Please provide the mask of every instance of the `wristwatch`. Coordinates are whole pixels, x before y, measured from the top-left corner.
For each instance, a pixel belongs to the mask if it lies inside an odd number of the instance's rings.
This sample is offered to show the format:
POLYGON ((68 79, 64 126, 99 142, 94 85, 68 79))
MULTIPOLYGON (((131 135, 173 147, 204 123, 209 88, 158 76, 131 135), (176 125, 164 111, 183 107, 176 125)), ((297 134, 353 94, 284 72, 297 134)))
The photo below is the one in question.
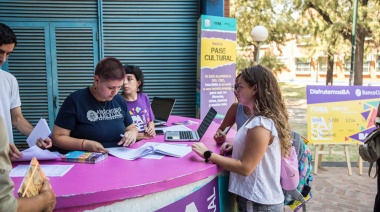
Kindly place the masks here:
POLYGON ((210 161, 208 159, 211 157, 212 151, 208 150, 206 151, 205 151, 203 155, 204 155, 205 161, 206 163, 210 161))

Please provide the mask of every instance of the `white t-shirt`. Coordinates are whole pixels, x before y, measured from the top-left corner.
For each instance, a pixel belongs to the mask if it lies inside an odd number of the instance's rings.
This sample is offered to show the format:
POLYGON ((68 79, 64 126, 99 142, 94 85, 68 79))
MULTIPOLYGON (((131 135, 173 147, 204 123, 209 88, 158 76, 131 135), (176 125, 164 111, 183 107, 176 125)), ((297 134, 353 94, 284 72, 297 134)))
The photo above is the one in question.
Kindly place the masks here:
POLYGON ((280 181, 281 155, 281 148, 278 133, 272 120, 258 115, 245 125, 240 128, 236 135, 233 148, 232 158, 241 160, 245 148, 247 131, 258 126, 261 126, 269 130, 274 138, 273 142, 268 147, 263 157, 254 171, 248 176, 239 175, 239 174, 231 172, 229 182, 229 191, 257 203, 264 204, 279 204, 284 201, 284 197, 281 186, 280 181))
POLYGON ((8 137, 10 142, 13 143, 13 133, 12 128, 11 115, 10 110, 14 108, 19 107, 21 106, 21 102, 19 94, 19 88, 17 80, 13 75, 7 72, 0 69, 0 115, 4 118, 8 133, 8 137))

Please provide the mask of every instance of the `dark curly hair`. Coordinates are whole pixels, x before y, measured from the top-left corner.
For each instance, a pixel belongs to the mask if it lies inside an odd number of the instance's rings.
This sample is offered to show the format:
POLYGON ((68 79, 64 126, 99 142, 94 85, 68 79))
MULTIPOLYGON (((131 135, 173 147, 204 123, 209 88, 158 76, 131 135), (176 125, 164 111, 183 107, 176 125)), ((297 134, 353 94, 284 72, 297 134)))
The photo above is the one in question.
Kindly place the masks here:
POLYGON ((15 34, 11 28, 6 25, 2 23, 0 23, 0 46, 7 44, 11 44, 14 43, 16 47, 17 43, 17 39, 15 34))

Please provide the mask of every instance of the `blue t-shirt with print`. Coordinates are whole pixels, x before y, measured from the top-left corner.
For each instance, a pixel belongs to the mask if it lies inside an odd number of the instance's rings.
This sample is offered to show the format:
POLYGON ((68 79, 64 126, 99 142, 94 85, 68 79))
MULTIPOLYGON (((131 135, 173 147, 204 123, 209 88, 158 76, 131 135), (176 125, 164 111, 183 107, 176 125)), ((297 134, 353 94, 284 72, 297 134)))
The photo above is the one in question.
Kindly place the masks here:
POLYGON ((127 105, 124 99, 118 93, 111 101, 107 101, 104 103, 99 102, 91 93, 89 88, 85 88, 74 92, 68 96, 62 105, 55 121, 55 125, 71 131, 70 136, 75 138, 93 140, 99 142, 105 147, 110 147, 117 146, 117 144, 121 139, 120 134, 124 134, 127 127, 133 123, 131 116, 129 115, 127 105))

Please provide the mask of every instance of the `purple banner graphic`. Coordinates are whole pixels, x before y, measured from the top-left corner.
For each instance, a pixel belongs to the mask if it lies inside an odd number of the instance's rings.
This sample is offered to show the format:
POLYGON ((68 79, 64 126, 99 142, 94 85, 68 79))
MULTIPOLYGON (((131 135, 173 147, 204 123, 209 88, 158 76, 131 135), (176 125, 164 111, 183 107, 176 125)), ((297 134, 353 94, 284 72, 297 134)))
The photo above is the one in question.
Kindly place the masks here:
POLYGON ((219 200, 218 181, 217 177, 211 181, 201 188, 189 195, 163 208, 156 211, 161 212, 175 211, 188 212, 192 212, 196 211, 203 212, 209 212, 207 211, 213 212, 220 211, 219 206, 219 200))
POLYGON ((380 98, 380 87, 364 86, 307 86, 306 89, 307 94, 308 134, 308 140, 313 143, 318 143, 322 142, 327 143, 332 143, 357 144, 363 141, 368 133, 375 129, 374 121, 376 116, 380 98))
POLYGON ((376 86, 367 86, 369 87, 361 86, 306 86, 307 104, 323 103, 330 102, 336 102, 356 100, 371 99, 375 99, 380 97, 380 87, 376 86))

